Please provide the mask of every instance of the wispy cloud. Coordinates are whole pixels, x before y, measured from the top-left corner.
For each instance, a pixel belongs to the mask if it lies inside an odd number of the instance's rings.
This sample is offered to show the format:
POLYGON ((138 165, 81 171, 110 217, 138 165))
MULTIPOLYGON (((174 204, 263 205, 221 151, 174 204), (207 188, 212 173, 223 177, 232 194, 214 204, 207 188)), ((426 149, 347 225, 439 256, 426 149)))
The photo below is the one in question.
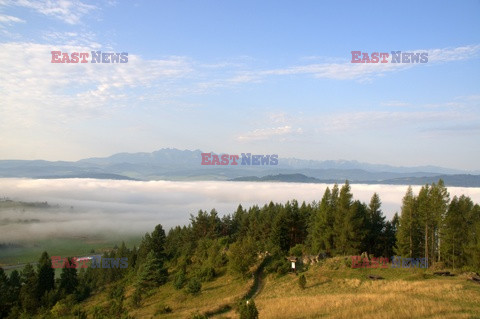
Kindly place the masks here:
MULTIPOLYGON (((382 63, 360 64, 352 63, 350 61, 342 63, 323 63, 309 64, 262 71, 258 73, 265 76, 274 75, 299 75, 304 74, 313 76, 316 78, 320 78, 342 80, 368 80, 374 77, 382 76, 389 72, 393 72, 405 70, 414 67, 419 67, 427 65, 425 64, 397 63, 382 63)), ((408 52, 419 53, 424 52, 428 52, 428 63, 436 63, 449 62, 474 58, 479 56, 480 50, 480 45, 469 45, 455 48, 448 48, 421 50, 408 50, 408 52)), ((391 61, 391 55, 387 60, 391 61)))
POLYGON ((410 104, 406 102, 394 100, 390 100, 392 101, 388 101, 382 102, 380 104, 381 106, 394 107, 402 107, 409 106, 410 104))
POLYGON ((192 67, 187 59, 182 57, 171 57, 154 60, 145 60, 135 55, 130 54, 128 63, 122 64, 94 64, 90 63, 66 64, 51 64, 51 51, 58 50, 65 52, 89 52, 94 48, 74 46, 54 46, 32 43, 2 43, 0 47, 0 111, 0 125, 24 125, 43 122, 53 119, 57 121, 69 120, 81 117, 106 113, 116 107, 120 107, 136 99, 140 93, 131 92, 132 89, 154 87, 163 83, 170 84, 177 79, 185 77, 192 71, 192 67))
POLYGON ((14 23, 22 23, 26 22, 24 20, 17 17, 6 15, 0 14, 0 24, 5 24, 10 25, 14 23))
POLYGON ((56 18, 68 24, 78 24, 84 16, 88 14, 98 7, 76 0, 63 0, 59 1, 45 0, 27 0, 7 1, 9 0, 0 2, 0 5, 17 6, 31 9, 41 14, 56 18))
POLYGON ((279 138, 282 142, 289 136, 300 134, 303 132, 302 128, 297 128, 295 129, 287 125, 285 126, 268 128, 256 129, 252 131, 237 136, 237 141, 244 142, 255 140, 266 140, 274 138, 279 138))

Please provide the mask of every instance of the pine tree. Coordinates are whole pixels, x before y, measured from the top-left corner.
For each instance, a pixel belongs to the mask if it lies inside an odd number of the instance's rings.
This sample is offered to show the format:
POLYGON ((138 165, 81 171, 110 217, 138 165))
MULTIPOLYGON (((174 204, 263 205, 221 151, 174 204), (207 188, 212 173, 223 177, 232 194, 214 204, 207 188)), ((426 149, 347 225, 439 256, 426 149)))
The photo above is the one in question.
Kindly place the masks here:
POLYGON ((420 228, 420 222, 417 210, 416 198, 413 194, 411 186, 410 185, 402 201, 401 213, 397 233, 396 247, 394 250, 397 255, 408 258, 419 258, 420 249, 419 245, 420 245, 421 236, 419 226, 420 228))
POLYGON ((380 198, 377 193, 374 193, 372 197, 369 205, 367 211, 367 216, 365 225, 366 227, 366 234, 367 252, 376 256, 380 256, 383 252, 385 236, 385 218, 381 210, 381 202, 380 198))
POLYGON ((0 318, 6 318, 10 310, 9 299, 10 301, 9 291, 9 287, 8 278, 5 273, 3 269, 3 268, 0 267, 0 318))
POLYGON ((158 258, 156 254, 152 251, 150 251, 144 263, 139 270, 137 285, 141 291, 147 290, 151 288, 157 287, 166 283, 168 274, 166 268, 164 268, 163 261, 158 258))
POLYGON ((150 250, 154 250, 153 251, 158 259, 163 260, 164 260, 166 256, 165 251, 165 247, 166 237, 165 232, 161 224, 158 224, 155 228, 153 232, 151 234, 151 243, 150 250))
POLYGON ((31 314, 35 313, 35 312, 39 305, 39 301, 36 296, 37 282, 37 276, 33 267, 29 262, 23 269, 21 273, 21 278, 22 286, 20 292, 20 298, 22 307, 27 313, 31 314))
POLYGON ((350 212, 352 204, 352 195, 350 191, 350 186, 348 180, 342 187, 337 201, 336 202, 335 209, 334 230, 333 228, 334 236, 334 242, 337 255, 338 254, 345 254, 347 249, 347 244, 349 239, 348 232, 349 230, 345 228, 346 224, 347 216, 350 212))
POLYGON ((471 211, 467 218, 468 222, 468 231, 465 232, 468 234, 468 239, 464 249, 465 254, 467 258, 467 264, 473 268, 480 272, 480 207, 477 203, 471 211))
POLYGON ((256 260, 257 254, 257 248, 255 243, 252 238, 245 238, 240 241, 238 241, 230 245, 229 250, 229 266, 230 270, 245 277, 247 275, 250 268, 256 260))
POLYGON ((432 261, 436 258, 439 262, 441 259, 442 227, 447 212, 449 200, 449 194, 446 188, 442 179, 440 179, 437 184, 433 183, 431 188, 429 201, 430 205, 430 209, 432 213, 432 219, 430 229, 431 242, 430 242, 432 261))
POLYGON ((36 286, 37 300, 43 297, 45 293, 50 291, 54 289, 54 285, 55 269, 52 268, 52 263, 50 258, 47 252, 43 252, 39 260, 37 270, 38 274, 37 287, 36 286))
POLYGON ((288 215, 285 209, 281 209, 276 216, 273 222, 271 236, 271 242, 274 248, 279 249, 284 252, 288 251, 290 247, 290 243, 289 230, 290 232, 289 224, 288 215))
POLYGON ((334 213, 332 205, 332 194, 329 188, 327 187, 320 203, 316 208, 312 215, 312 219, 310 223, 309 234, 309 245, 314 253, 318 253, 323 250, 330 252, 334 249, 333 233, 334 213))
MULTIPOLYGON (((75 292, 78 285, 77 270, 76 268, 70 268, 64 267, 66 268, 62 268, 62 271, 60 277, 60 285, 59 287, 62 292, 66 295, 71 294, 75 292)), ((72 258, 68 258, 68 263, 71 264, 73 260, 72 258)))

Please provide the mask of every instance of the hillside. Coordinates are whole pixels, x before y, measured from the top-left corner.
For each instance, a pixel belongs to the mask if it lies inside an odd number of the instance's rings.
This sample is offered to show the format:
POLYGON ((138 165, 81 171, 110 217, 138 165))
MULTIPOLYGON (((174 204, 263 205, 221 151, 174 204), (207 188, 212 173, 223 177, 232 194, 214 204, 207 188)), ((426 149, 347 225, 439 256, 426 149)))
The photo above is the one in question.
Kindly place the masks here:
MULTIPOLYGON (((316 318, 320 317, 337 318, 371 318, 372 313, 381 313, 384 318, 466 318, 480 314, 480 285, 467 280, 467 275, 458 274, 453 277, 442 277, 434 276, 432 271, 421 269, 350 269, 347 258, 338 257, 325 260, 309 267, 299 274, 271 274, 263 276, 261 288, 254 299, 261 318, 316 318), (305 274, 307 284, 303 291, 298 284, 298 279, 300 274, 305 274), (386 279, 375 281, 366 278, 370 274, 378 274, 386 279)), ((194 314, 212 314, 207 318, 239 318, 238 313, 226 306, 235 304, 251 285, 252 281, 245 281, 226 274, 205 284, 200 294, 193 296, 175 289, 171 283, 155 290, 143 303, 141 309, 127 308, 129 314, 135 318, 193 318, 194 314), (166 306, 171 312, 159 315, 166 306)), ((92 297, 81 306, 91 310, 108 303, 108 295, 105 291, 92 297)), ((128 300, 134 287, 128 287, 126 295, 128 300)))

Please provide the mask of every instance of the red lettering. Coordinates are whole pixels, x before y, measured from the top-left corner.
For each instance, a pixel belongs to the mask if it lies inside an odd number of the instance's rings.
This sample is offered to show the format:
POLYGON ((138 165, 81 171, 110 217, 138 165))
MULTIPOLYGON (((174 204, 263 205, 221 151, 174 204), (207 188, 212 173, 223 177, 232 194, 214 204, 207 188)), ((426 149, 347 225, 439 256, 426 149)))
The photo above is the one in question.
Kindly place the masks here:
POLYGON ((229 162, 228 157, 229 157, 228 154, 223 154, 221 157, 221 165, 228 165, 229 162))
POLYGON ((213 160, 212 161, 212 165, 221 165, 219 159, 218 155, 214 154, 212 156, 213 160))
MULTIPOLYGON (((52 268, 62 268, 64 264, 64 263, 63 259, 59 256, 53 256, 51 257, 52 263, 52 268)), ((56 61, 55 63, 57 63, 56 61)))
POLYGON ((62 53, 62 58, 61 62, 64 63, 70 63, 69 54, 67 53, 62 53))
POLYGON ((52 57, 51 63, 61 63, 61 61, 58 57, 61 53, 61 51, 51 51, 52 57))
POLYGON ((389 55, 388 53, 380 53, 380 58, 382 58, 381 64, 382 63, 388 63, 387 57, 388 59, 389 55))
POLYGON ((239 159, 239 156, 237 155, 230 155, 230 160, 232 161, 231 165, 237 165, 239 164, 235 161, 239 159))
POLYGON ((85 59, 89 57, 89 53, 80 53, 80 58, 82 58, 81 63, 88 63, 88 61, 89 60, 85 59))
POLYGON ((359 57, 360 54, 361 56, 361 51, 351 51, 352 57, 351 63, 361 63, 361 61, 359 57))
POLYGON ((71 63, 78 63, 79 61, 78 55, 79 53, 77 52, 75 52, 71 54, 71 63))
POLYGON ((359 268, 362 266, 360 265, 361 257, 359 256, 351 256, 352 260, 352 268, 359 268))
POLYGON ((366 256, 364 259, 363 257, 363 262, 362 267, 365 268, 370 268, 370 263, 368 258, 366 256))
POLYGON ((201 153, 202 159, 201 165, 212 165, 212 164, 208 159, 210 158, 211 154, 212 153, 201 153))
POLYGON ((370 63, 369 54, 367 53, 362 53, 362 57, 363 55, 361 62, 362 63, 370 63))

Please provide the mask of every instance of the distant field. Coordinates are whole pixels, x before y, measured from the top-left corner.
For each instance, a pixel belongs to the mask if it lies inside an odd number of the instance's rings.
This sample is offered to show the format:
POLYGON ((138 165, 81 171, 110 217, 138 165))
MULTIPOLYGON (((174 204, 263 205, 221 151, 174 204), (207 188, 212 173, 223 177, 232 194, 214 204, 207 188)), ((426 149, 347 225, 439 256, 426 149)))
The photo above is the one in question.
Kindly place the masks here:
MULTIPOLYGON (((12 239, 3 233, 0 242, 0 266, 5 266, 21 264, 37 261, 43 251, 47 251, 50 256, 81 256, 89 254, 93 251, 98 253, 107 250, 111 249, 116 245, 120 246, 123 240, 130 248, 134 245, 138 245, 141 239, 140 235, 122 235, 105 232, 95 235, 83 234, 70 234, 60 233, 61 227, 45 216, 55 216, 63 213, 65 209, 57 205, 51 205, 46 202, 28 202, 16 201, 5 199, 0 199, 0 226, 5 230, 10 230, 14 227, 23 226, 28 226, 32 228, 20 228, 15 232, 25 232, 24 240, 12 239), (38 238, 34 235, 29 235, 28 231, 43 228, 52 228, 51 234, 47 237, 38 238)), ((95 224, 94 219, 90 223, 95 224)))
POLYGON ((107 250, 112 249, 115 245, 120 246, 123 239, 128 247, 133 247, 133 245, 138 245, 141 239, 140 237, 121 238, 109 237, 85 237, 56 238, 40 240, 37 242, 28 242, 9 247, 3 247, 0 251, 0 266, 20 264, 31 262, 35 262, 39 259, 42 252, 47 251, 50 256, 60 256, 64 257, 71 256, 82 256, 90 254, 92 250, 98 253, 107 250))

